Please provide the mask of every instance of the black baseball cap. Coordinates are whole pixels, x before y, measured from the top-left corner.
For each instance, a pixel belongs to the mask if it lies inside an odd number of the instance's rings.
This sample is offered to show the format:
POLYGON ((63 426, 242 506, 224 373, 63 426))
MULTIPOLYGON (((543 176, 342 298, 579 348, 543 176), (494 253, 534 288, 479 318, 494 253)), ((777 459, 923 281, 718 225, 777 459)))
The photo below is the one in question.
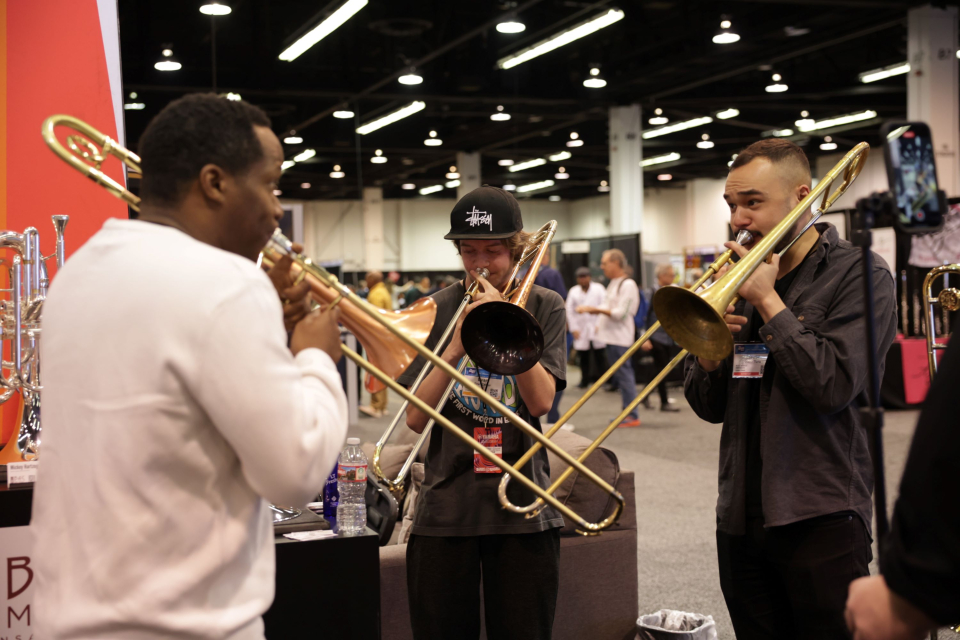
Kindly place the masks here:
POLYGON ((496 187, 482 186, 468 193, 459 200, 451 212, 451 231, 443 237, 449 240, 482 239, 502 239, 511 237, 523 229, 523 225, 519 203, 510 193, 496 187))

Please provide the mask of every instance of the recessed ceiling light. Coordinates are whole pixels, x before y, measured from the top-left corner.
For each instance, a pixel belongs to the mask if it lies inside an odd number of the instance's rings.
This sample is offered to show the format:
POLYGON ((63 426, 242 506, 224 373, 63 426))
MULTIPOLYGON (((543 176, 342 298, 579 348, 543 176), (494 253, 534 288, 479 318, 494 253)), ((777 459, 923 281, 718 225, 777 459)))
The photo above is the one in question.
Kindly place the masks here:
POLYGON ((599 76, 600 72, 599 68, 594 67, 590 69, 590 76, 583 81, 583 86, 590 88, 602 88, 606 86, 608 82, 599 76))
POLYGON ((513 165, 514 164, 514 160, 505 158, 498 160, 498 165, 508 167, 513 165))
POLYGON ((292 61, 330 34, 360 10, 368 4, 368 0, 348 0, 314 28, 308 31, 280 54, 278 59, 286 61, 292 61))
POLYGON ((303 189, 309 189, 311 188, 311 184, 307 182, 303 182, 305 183, 301 183, 300 187, 303 189))
POLYGON ((341 165, 334 165, 333 169, 330 174, 329 174, 331 178, 336 179, 340 179, 345 177, 345 173, 341 169, 341 165))
POLYGON ((355 113, 349 110, 338 110, 333 112, 333 117, 340 119, 350 119, 354 117, 355 113))
POLYGON ((225 94, 226 99, 232 101, 241 101, 242 99, 241 95, 237 93, 231 92, 229 92, 225 94))
POLYGON ((145 103, 131 102, 133 103, 124 103, 124 110, 141 110, 145 109, 145 103))
POLYGON ((129 96, 127 97, 132 100, 137 98, 138 96, 137 92, 130 92, 129 96))
POLYGON ((557 195, 550 195, 548 199, 548 200, 552 202, 556 202, 561 200, 561 196, 557 195))
POLYGON ((558 170, 554 177, 557 179, 562 180, 569 179, 570 175, 565 171, 565 167, 560 166, 558 170))
POLYGON ((701 141, 698 142, 696 146, 701 149, 710 149, 715 146, 713 142, 709 139, 709 134, 704 133, 701 138, 701 141))
POLYGON ((496 28, 498 32, 508 34, 522 33, 525 29, 525 25, 524 24, 513 19, 514 20, 505 21, 498 24, 496 28))
POLYGON ((715 36, 714 34, 712 41, 716 44, 729 44, 737 42, 740 40, 740 36, 731 30, 732 24, 729 19, 722 20, 720 25, 721 29, 715 36))
POLYGON ((502 186, 503 190, 508 191, 515 191, 517 186, 511 183, 507 183, 502 186))
POLYGON ((412 190, 416 189, 416 185, 412 183, 405 183, 400 187, 404 190, 412 190))
POLYGON ((728 119, 736 117, 740 114, 739 110, 735 108, 728 108, 728 109, 721 111, 716 114, 716 118, 721 119, 728 119))
POLYGON ((511 119, 510 114, 504 112, 504 107, 498 104, 496 113, 491 114, 490 119, 493 121, 507 121, 511 119))
POLYGON ((571 147, 578 147, 583 146, 584 143, 583 140, 579 139, 579 134, 576 132, 570 132, 570 140, 566 141, 566 146, 571 147))
POLYGON ((302 137, 292 134, 287 136, 283 140, 285 144, 301 144, 303 141, 302 137))
POLYGON ((657 179, 660 181, 668 181, 672 180, 673 176, 670 174, 658 174, 657 179))
POLYGON ((648 123, 652 125, 658 126, 666 124, 670 121, 668 118, 662 115, 663 111, 659 108, 654 109, 655 116, 648 119, 648 123))
POLYGON ((442 146, 442 140, 437 137, 437 131, 431 130, 427 139, 424 140, 424 145, 429 146, 442 146))
POLYGON ((777 73, 772 74, 772 79, 773 83, 765 87, 766 92, 777 93, 784 92, 788 90, 788 85, 782 82, 781 83, 782 78, 781 74, 777 73))
POLYGON ((830 136, 825 136, 823 142, 820 146, 820 149, 824 151, 829 151, 836 150, 838 147, 837 143, 833 142, 832 137, 830 136))
POLYGON ((448 172, 445 177, 449 180, 454 180, 460 178, 460 173, 457 172, 457 166, 450 166, 448 172))
POLYGON ((374 156, 370 158, 371 163, 382 164, 387 162, 387 158, 383 154, 382 150, 377 149, 374 156))
POLYGON ((608 192, 610 191, 610 187, 607 182, 606 180, 603 180, 597 188, 598 192, 608 192))
POLYGON ((232 10, 230 6, 217 2, 211 2, 200 7, 200 12, 206 15, 217 16, 221 16, 230 14, 232 10))
POLYGON ((766 131, 762 132, 761 137, 788 137, 794 135, 795 131, 792 129, 787 128, 787 129, 774 130, 766 131))
POLYGON ((551 36, 533 45, 499 60, 497 64, 500 69, 509 69, 597 31, 618 21, 624 17, 624 12, 619 9, 610 9, 605 12, 551 36))
POLYGON ((415 70, 411 69, 407 74, 403 75, 398 78, 398 82, 405 85, 417 85, 422 83, 423 79, 415 70))

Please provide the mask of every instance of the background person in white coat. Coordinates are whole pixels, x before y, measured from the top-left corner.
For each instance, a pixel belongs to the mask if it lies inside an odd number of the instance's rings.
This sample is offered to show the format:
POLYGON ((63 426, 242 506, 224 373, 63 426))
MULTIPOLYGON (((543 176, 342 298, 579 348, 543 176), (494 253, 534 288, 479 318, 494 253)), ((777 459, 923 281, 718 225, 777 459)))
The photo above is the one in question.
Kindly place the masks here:
POLYGON ((577 286, 570 289, 566 302, 567 322, 574 339, 573 346, 578 354, 578 362, 581 369, 581 380, 578 387, 585 388, 597 380, 607 368, 605 352, 606 343, 596 337, 596 330, 600 316, 577 312, 577 308, 582 306, 601 307, 605 299, 605 288, 599 283, 592 281, 589 267, 581 267, 576 270, 577 286))

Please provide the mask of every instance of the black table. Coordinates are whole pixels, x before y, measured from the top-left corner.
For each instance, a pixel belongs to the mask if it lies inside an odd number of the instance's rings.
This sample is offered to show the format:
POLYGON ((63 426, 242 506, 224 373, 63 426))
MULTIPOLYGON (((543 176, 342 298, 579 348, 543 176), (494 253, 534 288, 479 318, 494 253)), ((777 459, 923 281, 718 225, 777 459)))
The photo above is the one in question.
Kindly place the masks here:
MULTIPOLYGON (((295 541, 280 537, 276 540, 276 596, 273 605, 264 616, 266 635, 269 640, 290 640, 315 637, 348 638, 352 640, 380 639, 379 537, 369 527, 365 535, 351 538, 332 538, 303 542, 295 541)), ((0 488, 0 527, 29 526, 32 508, 32 488, 8 490, 4 483, 0 488)))

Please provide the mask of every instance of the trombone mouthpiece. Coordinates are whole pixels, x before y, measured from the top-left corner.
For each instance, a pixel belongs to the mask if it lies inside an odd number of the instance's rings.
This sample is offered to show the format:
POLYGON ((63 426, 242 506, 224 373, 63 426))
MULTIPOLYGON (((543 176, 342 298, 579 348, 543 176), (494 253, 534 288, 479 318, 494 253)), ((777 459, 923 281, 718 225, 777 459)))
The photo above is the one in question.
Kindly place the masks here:
POLYGON ((737 234, 736 241, 738 244, 743 245, 750 242, 753 238, 753 234, 747 230, 743 229, 737 234))
POLYGON ((480 268, 475 271, 477 275, 485 279, 489 277, 489 270, 485 268, 480 268))
POLYGON ((268 247, 272 245, 274 246, 283 253, 292 255, 296 253, 293 251, 292 242, 287 238, 283 234, 279 228, 276 228, 270 240, 266 243, 268 247))

